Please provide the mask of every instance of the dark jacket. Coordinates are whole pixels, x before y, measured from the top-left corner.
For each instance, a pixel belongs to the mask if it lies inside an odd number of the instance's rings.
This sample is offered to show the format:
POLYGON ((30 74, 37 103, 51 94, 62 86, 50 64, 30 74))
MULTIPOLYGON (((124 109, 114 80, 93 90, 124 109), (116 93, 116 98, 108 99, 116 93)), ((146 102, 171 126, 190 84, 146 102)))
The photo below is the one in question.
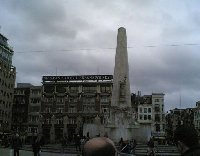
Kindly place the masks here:
POLYGON ((181 155, 182 156, 200 156, 200 146, 198 145, 199 146, 195 146, 191 148, 181 155))
POLYGON ((81 140, 80 136, 76 136, 75 139, 75 143, 76 145, 80 145, 81 144, 80 140, 81 140))
POLYGON ((33 141, 32 146, 33 152, 39 152, 41 148, 41 146, 45 145, 43 144, 43 140, 42 137, 40 138, 35 138, 33 141))
POLYGON ((151 138, 150 141, 146 144, 149 146, 147 147, 154 148, 154 142, 151 138))
POLYGON ((12 148, 16 150, 19 150, 20 149, 22 145, 21 141, 19 137, 14 137, 12 140, 12 148))

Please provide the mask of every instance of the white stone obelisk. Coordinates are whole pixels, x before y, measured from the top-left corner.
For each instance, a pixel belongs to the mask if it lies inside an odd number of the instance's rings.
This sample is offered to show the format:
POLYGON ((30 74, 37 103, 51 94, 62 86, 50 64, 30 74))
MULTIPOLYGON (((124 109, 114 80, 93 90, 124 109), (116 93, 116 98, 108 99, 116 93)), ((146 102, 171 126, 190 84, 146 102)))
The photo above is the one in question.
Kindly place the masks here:
POLYGON ((121 26, 118 30, 117 41, 117 45, 115 59, 115 64, 114 73, 113 84, 112 97, 111 106, 115 106, 120 108, 131 107, 131 95, 130 91, 129 72, 128 57, 127 48, 127 44, 126 29, 122 27, 121 26))
POLYGON ((114 140, 115 141, 119 141, 120 138, 127 140, 133 137, 133 129, 135 125, 132 124, 134 120, 133 117, 133 112, 131 106, 131 95, 130 91, 129 72, 128 57, 127 48, 127 44, 126 29, 122 27, 121 26, 118 30, 117 41, 117 45, 115 58, 115 62, 114 75, 113 82, 112 97, 111 101, 110 114, 109 118, 105 127, 105 132, 108 132, 108 136, 114 140))

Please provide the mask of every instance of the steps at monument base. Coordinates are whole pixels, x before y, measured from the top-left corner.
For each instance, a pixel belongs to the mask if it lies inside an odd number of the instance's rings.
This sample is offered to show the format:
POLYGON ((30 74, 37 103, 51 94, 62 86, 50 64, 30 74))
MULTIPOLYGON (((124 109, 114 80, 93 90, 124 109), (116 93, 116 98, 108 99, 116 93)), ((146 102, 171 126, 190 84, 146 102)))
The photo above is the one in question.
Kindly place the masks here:
MULTIPOLYGON (((155 146, 155 148, 156 156, 180 156, 180 155, 176 147, 174 146, 162 145, 159 145, 155 146)), ((147 145, 137 145, 135 151, 135 155, 138 156, 143 156, 147 155, 147 151, 148 147, 147 145)))

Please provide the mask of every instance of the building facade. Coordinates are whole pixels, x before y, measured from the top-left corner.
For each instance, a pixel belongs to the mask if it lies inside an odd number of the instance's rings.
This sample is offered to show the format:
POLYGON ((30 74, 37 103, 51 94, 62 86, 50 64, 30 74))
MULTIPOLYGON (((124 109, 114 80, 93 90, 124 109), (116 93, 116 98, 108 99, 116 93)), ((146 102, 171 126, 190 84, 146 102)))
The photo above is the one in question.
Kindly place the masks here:
MULTIPOLYGON (((12 130, 19 133, 23 136, 26 136, 28 143, 31 139, 31 138, 39 133, 43 133, 47 142, 52 142, 59 141, 64 136, 68 137, 71 141, 75 134, 83 135, 83 129, 84 125, 92 125, 98 122, 103 125, 107 123, 110 112, 112 93, 113 82, 112 75, 84 75, 82 76, 43 76, 42 86, 34 86, 30 84, 18 84, 14 91, 13 118, 12 130)), ((139 124, 138 134, 145 133, 143 134, 149 133, 149 137, 151 136, 160 137, 164 130, 165 122, 163 119, 164 109, 164 94, 160 93, 154 93, 151 95, 144 95, 144 96, 132 94, 131 100, 132 102, 132 106, 136 112, 134 118, 139 124)), ((92 137, 91 128, 90 131, 92 137)))
POLYGON ((11 127, 12 109, 12 105, 13 101, 15 81, 16 73, 16 69, 12 64, 12 57, 14 53, 13 49, 9 46, 8 41, 8 40, 5 36, 0 33, 0 132, 9 132, 11 127))
POLYGON ((136 107, 137 105, 136 111, 137 109, 137 120, 139 124, 140 122, 140 128, 145 127, 146 131, 148 131, 149 137, 153 137, 158 139, 164 139, 165 137, 165 120, 164 101, 164 94, 162 93, 153 93, 150 95, 143 95, 142 97, 140 92, 137 93, 139 93, 138 96, 135 96, 136 100, 133 101, 137 102, 136 107))
POLYGON ((32 136, 36 136, 38 132, 39 133, 40 133, 39 128, 40 130, 39 126, 40 118, 41 105, 42 91, 42 86, 31 86, 30 89, 30 93, 28 109, 28 115, 27 132, 28 140, 32 140, 31 139, 32 136))
POLYGON ((28 114, 28 108, 30 100, 30 90, 31 84, 19 83, 18 83, 16 88, 14 88, 14 96, 12 112, 12 131, 21 135, 25 135, 26 134, 23 134, 27 132, 28 114))
POLYGON ((194 125, 198 133, 198 134, 200 138, 200 101, 199 101, 197 102, 196 103, 196 108, 194 110, 194 125))
POLYGON ((12 112, 12 131, 13 133, 17 133, 21 136, 26 138, 26 141, 30 143, 31 140, 33 136, 36 136, 39 132, 39 124, 41 105, 41 101, 42 93, 41 95, 42 87, 43 86, 33 86, 32 84, 26 83, 18 83, 16 88, 14 88, 14 96, 12 112))
POLYGON ((113 75, 84 75, 82 76, 43 76, 42 94, 41 111, 41 116, 40 120, 42 124, 42 130, 44 135, 46 139, 52 142, 61 138, 65 135, 71 139, 74 134, 78 134, 82 135, 84 123, 95 123, 95 117, 100 117, 100 122, 104 123, 107 118, 110 109, 113 79, 113 75))
POLYGON ((141 99, 140 97, 140 101, 138 107, 138 116, 137 118, 139 123, 142 124, 149 124, 151 125, 153 121, 152 118, 153 114, 152 113, 152 99, 151 95, 144 95, 141 99))
MULTIPOLYGON (((43 86, 35 86, 23 83, 16 86, 14 94, 12 131, 19 133, 22 136, 26 136, 26 141, 30 142, 32 137, 37 135, 39 133, 43 133, 47 142, 52 142, 59 141, 64 136, 68 137, 71 141, 75 134, 83 135, 83 129, 84 125, 92 125, 98 122, 105 125, 110 114, 112 90, 113 82, 112 75, 100 75, 99 77, 95 75, 85 75, 83 76, 43 76, 43 86)), ((144 95, 144 96, 132 94, 131 100, 132 102, 132 107, 136 110, 135 119, 139 124, 139 133, 149 133, 149 137, 154 135, 156 137, 160 136, 164 130, 165 121, 163 121, 164 107, 164 93, 157 94, 153 93, 152 95, 144 95), (158 128, 157 124, 161 125, 158 128)), ((89 130, 91 134, 92 137, 92 132, 89 130)))
POLYGON ((165 132, 165 118, 164 103, 164 94, 162 93, 152 93, 152 107, 153 107, 152 111, 153 115, 152 118, 153 116, 153 120, 155 123, 154 122, 154 127, 153 131, 156 132, 165 132))

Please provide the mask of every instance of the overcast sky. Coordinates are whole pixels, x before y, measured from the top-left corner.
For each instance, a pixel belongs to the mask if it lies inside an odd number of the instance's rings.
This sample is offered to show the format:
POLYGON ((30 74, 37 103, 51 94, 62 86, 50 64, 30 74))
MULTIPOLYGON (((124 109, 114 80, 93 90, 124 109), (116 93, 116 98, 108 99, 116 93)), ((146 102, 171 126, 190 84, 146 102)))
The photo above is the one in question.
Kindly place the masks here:
POLYGON ((165 94, 165 110, 177 108, 195 107, 196 102, 200 100, 200 14, 200 0, 95 0, 0 0, 0 22, 1 28, 0 32, 6 36, 9 40, 9 44, 14 48, 13 64, 17 69, 17 75, 16 82, 20 83, 24 82, 36 85, 41 85, 42 76, 47 75, 66 75, 113 74, 117 32, 119 27, 125 27, 127 32, 128 50, 131 90, 134 93, 141 91, 142 95, 161 92, 165 94))

